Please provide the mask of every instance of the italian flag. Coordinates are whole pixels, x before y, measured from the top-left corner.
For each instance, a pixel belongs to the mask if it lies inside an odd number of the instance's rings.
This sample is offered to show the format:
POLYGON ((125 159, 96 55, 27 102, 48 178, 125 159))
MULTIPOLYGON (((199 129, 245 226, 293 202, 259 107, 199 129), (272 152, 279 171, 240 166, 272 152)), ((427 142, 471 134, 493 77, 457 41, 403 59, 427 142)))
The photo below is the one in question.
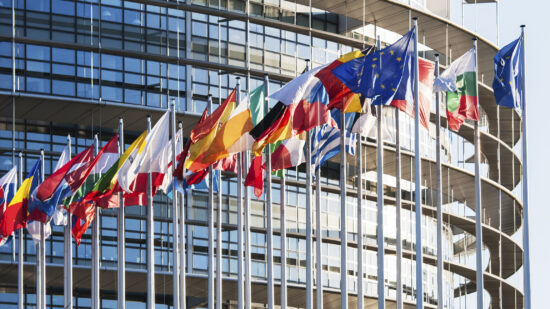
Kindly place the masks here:
POLYGON ((477 70, 475 49, 473 48, 453 62, 434 82, 434 91, 445 91, 446 95, 447 117, 449 128, 454 131, 458 131, 466 119, 470 119, 476 121, 479 119, 478 114, 478 97, 476 84, 477 80, 477 70))

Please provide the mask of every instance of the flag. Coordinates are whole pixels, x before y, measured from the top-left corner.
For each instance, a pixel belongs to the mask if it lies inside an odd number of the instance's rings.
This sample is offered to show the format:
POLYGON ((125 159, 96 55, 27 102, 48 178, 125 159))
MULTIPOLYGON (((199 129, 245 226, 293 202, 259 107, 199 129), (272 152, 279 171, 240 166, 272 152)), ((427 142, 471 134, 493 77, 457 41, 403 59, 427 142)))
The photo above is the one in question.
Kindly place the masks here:
MULTIPOLYGON (((17 185, 17 167, 14 166, 10 171, 1 178, 0 179, 0 226, 3 219, 5 210, 12 199, 14 197, 17 185)), ((4 245, 8 241, 9 237, 3 237, 0 232, 0 246, 4 245)))
POLYGON ((355 118, 353 122, 351 132, 356 133, 360 135, 365 137, 369 137, 371 133, 372 128, 376 125, 376 107, 369 104, 366 104, 363 108, 363 113, 356 113, 355 118))
POLYGON ((362 57, 371 52, 373 48, 370 48, 363 51, 356 50, 348 53, 335 60, 317 72, 315 76, 320 79, 328 94, 329 100, 328 108, 331 109, 336 108, 342 110, 347 113, 354 112, 360 112, 362 107, 362 102, 359 98, 359 95, 354 93, 339 79, 331 71, 342 64, 357 58, 362 57))
MULTIPOLYGON (((187 139, 182 151, 177 157, 177 164, 174 172, 173 175, 175 177, 179 180, 183 180, 184 176, 184 169, 185 161, 187 157, 189 149, 191 144, 191 140, 187 139)), ((203 118, 205 115, 205 113, 203 113, 203 118)))
POLYGON ((216 162, 211 167, 215 170, 225 171, 230 172, 237 173, 238 169, 237 168, 237 153, 234 153, 229 156, 222 159, 216 162))
POLYGON ((523 66, 523 33, 519 38, 505 46, 495 55, 494 60, 495 73, 493 83, 493 88, 496 101, 496 104, 512 108, 517 108, 521 107, 521 89, 523 66))
MULTIPOLYGON (((171 186, 173 180, 172 163, 173 165, 172 158, 172 140, 165 146, 160 155, 165 158, 157 161, 169 162, 165 170, 161 185, 157 188, 166 194, 171 186)), ((176 152, 182 149, 183 144, 182 141, 182 131, 180 128, 176 133, 176 152)), ((176 162, 178 162, 180 154, 176 156, 176 162)), ((157 190, 154 186, 153 193, 157 190)))
POLYGON ((231 114, 228 119, 219 130, 210 147, 206 151, 204 161, 212 163, 227 157, 233 153, 242 152, 251 149, 254 139, 248 134, 253 127, 257 124, 264 115, 265 97, 265 85, 261 85, 255 89, 238 104, 231 114))
POLYGON ((263 191, 263 180, 262 156, 255 156, 249 168, 245 181, 244 186, 252 186, 254 189, 254 193, 257 198, 259 198, 263 191))
POLYGON ((450 129, 454 131, 458 131, 463 122, 467 119, 478 120, 478 103, 476 81, 477 83, 477 70, 475 49, 473 48, 453 62, 434 82, 433 91, 446 91, 447 120, 450 129))
MULTIPOLYGON (((311 144, 312 164, 318 170, 325 162, 340 152, 340 144, 341 130, 337 128, 327 125, 323 125, 318 131, 311 144)), ((346 143, 345 148, 347 153, 351 155, 355 155, 356 135, 344 129, 346 136, 346 143)))
MULTIPOLYGON (((182 180, 177 179, 179 178, 174 178, 176 182, 176 190, 184 193, 190 190, 205 191, 209 191, 209 180, 205 178, 208 174, 208 169, 206 169, 195 173, 193 172, 188 172, 182 180)), ((213 170, 213 192, 216 193, 218 187, 217 176, 220 171, 216 170, 213 170)), ((166 195, 172 198, 171 188, 169 188, 169 192, 166 195)))
POLYGON ((0 232, 3 237, 7 237, 13 233, 16 230, 26 226, 29 207, 28 209, 29 195, 37 188, 41 181, 42 165, 42 160, 39 159, 34 165, 8 205, 5 210, 0 223, 0 232))
POLYGON ((218 132, 225 122, 228 120, 236 105, 236 89, 234 89, 230 95, 226 99, 212 114, 203 119, 203 121, 198 123, 192 131, 191 136, 192 143, 189 148, 189 155, 185 162, 185 168, 191 171, 196 172, 204 169, 211 164, 205 157, 205 152, 211 147, 212 143, 218 132))
POLYGON ((78 244, 80 244, 81 237, 95 217, 95 205, 89 200, 85 199, 92 191, 96 183, 105 173, 118 159, 118 133, 98 152, 91 162, 74 171, 66 176, 67 182, 72 184, 75 189, 71 196, 67 197, 63 202, 64 205, 73 216, 72 234, 78 244))
POLYGON ((381 50, 368 55, 356 58, 346 62, 333 69, 333 74, 341 80, 352 92, 361 94, 366 98, 372 99, 372 104, 377 105, 385 105, 390 104, 397 92, 400 85, 408 80, 413 73, 412 64, 415 57, 414 52, 415 28, 413 28, 403 37, 393 44, 381 50))
POLYGON ((120 186, 126 193, 141 192, 146 192, 146 182, 148 173, 152 174, 152 185, 155 187, 162 185, 162 181, 167 169, 168 165, 171 160, 171 143, 169 142, 170 114, 167 110, 147 135, 144 141, 140 146, 136 148, 135 156, 131 155, 124 163, 118 173, 118 182, 120 186))
POLYGON ((304 132, 299 135, 283 141, 277 146, 271 154, 271 171, 275 171, 297 166, 304 162, 305 162, 305 154, 306 134, 310 134, 308 132, 304 132))
MULTIPOLYGON (((429 61, 418 58, 419 72, 419 96, 420 124, 424 126, 427 130, 429 128, 431 103, 432 102, 435 64, 429 61)), ((391 102, 391 105, 394 106, 414 118, 414 95, 413 97, 414 81, 412 73, 407 82, 401 83, 397 92, 394 98, 391 102)))

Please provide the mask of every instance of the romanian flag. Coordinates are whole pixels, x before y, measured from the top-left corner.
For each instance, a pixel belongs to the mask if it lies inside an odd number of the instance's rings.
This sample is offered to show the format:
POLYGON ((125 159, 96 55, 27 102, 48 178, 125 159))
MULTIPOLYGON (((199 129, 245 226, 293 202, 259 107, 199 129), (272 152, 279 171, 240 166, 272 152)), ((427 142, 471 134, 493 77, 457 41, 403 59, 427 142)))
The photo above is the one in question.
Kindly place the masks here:
POLYGON ((24 181, 22 183, 15 195, 7 207, 0 223, 0 231, 2 236, 6 237, 12 234, 15 230, 26 227, 28 212, 28 205, 30 193, 31 193, 37 188, 41 181, 42 165, 42 161, 38 160, 34 165, 24 181))
POLYGON ((185 162, 185 168, 193 172, 197 172, 206 168, 212 163, 205 156, 206 152, 211 146, 217 134, 229 118, 236 106, 236 90, 235 88, 225 101, 210 115, 205 118, 195 126, 191 133, 191 138, 192 143, 189 148, 189 155, 185 162))

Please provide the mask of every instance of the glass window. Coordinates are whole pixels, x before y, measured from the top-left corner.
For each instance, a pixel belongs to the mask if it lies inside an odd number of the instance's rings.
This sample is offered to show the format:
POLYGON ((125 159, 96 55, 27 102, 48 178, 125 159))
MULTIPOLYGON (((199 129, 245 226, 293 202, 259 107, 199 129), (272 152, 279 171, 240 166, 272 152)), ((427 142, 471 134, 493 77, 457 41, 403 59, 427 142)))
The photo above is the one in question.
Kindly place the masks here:
POLYGON ((50 1, 43 1, 27 0, 26 2, 26 6, 27 10, 35 11, 48 12, 50 11, 50 1))
POLYGON ((71 63, 71 64, 75 62, 75 52, 74 50, 58 48, 52 48, 52 59, 54 62, 71 63))
POLYGON ((48 79, 29 77, 27 77, 26 81, 27 87, 27 91, 32 92, 50 93, 50 80, 48 79))
POLYGON ((111 55, 107 54, 102 54, 101 57, 101 61, 102 68, 106 68, 118 70, 122 70, 122 57, 120 56, 111 55))
POLYGON ((50 59, 50 48, 45 46, 32 45, 28 44, 26 51, 27 49, 26 55, 28 59, 45 60, 49 61, 50 59))
POLYGON ((229 40, 233 43, 242 44, 244 45, 246 41, 246 35, 244 31, 230 28, 229 31, 229 40))
POLYGON ((265 46, 267 50, 279 53, 280 51, 280 43, 281 45, 280 39, 266 36, 265 39, 265 46))
POLYGON ((122 22, 122 13, 121 9, 107 6, 102 6, 101 9, 101 14, 102 20, 109 21, 118 22, 122 22))
MULTIPOLYGON (((75 5, 74 1, 58 0, 52 0, 52 13, 54 13, 68 15, 74 16, 75 12, 75 5)), ((43 2, 45 1, 40 1, 43 2)))
POLYGON ((205 37, 207 37, 208 32, 207 31, 207 24, 205 23, 193 21, 192 24, 192 34, 195 35, 205 37))
POLYGON ((132 10, 125 9, 124 12, 124 23, 127 24, 133 25, 140 26, 142 25, 141 20, 141 12, 132 10))
POLYGON ((52 89, 54 94, 56 94, 68 96, 75 96, 75 83, 70 81, 66 81, 54 80, 52 82, 52 89))

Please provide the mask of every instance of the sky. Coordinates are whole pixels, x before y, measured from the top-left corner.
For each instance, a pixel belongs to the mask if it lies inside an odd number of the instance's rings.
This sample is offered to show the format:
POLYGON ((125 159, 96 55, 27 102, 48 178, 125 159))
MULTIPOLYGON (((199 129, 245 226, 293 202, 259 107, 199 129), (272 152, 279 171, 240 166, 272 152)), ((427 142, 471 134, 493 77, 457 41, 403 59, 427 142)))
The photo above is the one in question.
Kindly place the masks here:
MULTIPOLYGON (((547 294, 548 280, 550 273, 550 242, 548 225, 550 217, 550 209, 546 199, 549 181, 550 165, 547 160, 550 146, 544 125, 550 116, 550 104, 546 101, 548 96, 546 92, 550 88, 547 84, 550 67, 546 53, 550 53, 550 42, 547 38, 548 34, 550 2, 539 0, 500 0, 499 9, 499 42, 501 47, 519 36, 520 30, 520 25, 525 24, 526 57, 526 92, 528 148, 529 220, 531 268, 531 290, 532 308, 548 308, 547 294)), ((476 30, 476 14, 477 16, 477 32, 496 43, 496 31, 495 4, 478 4, 477 13, 474 5, 466 5, 465 10, 465 26, 472 30, 476 30)), ((453 7, 452 18, 460 22, 461 7, 459 3, 457 7, 453 7)))

